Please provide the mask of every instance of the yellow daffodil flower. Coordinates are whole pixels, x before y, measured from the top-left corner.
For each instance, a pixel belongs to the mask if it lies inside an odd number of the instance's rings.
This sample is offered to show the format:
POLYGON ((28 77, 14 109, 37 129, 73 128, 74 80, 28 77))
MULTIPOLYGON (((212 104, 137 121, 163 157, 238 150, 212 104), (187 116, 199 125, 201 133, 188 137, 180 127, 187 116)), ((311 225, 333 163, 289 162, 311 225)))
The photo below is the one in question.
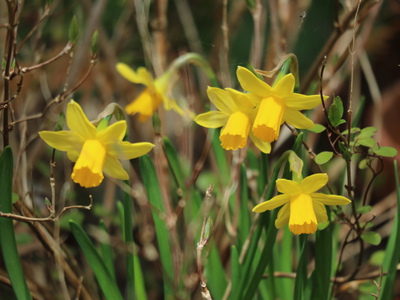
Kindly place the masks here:
MULTIPOLYGON (((294 75, 290 74, 284 76, 273 88, 261 80, 246 68, 238 67, 237 72, 238 79, 243 89, 257 96, 258 96, 258 111, 252 129, 253 134, 264 142, 272 142, 278 139, 281 125, 285 122, 288 124, 300 129, 309 129, 313 127, 314 123, 300 112, 300 110, 307 110, 313 108, 322 103, 319 95, 306 96, 301 94, 293 93, 295 81, 294 75)), ((328 97, 324 96, 325 101, 328 97)))
POLYGON ((319 173, 307 177, 299 182, 283 179, 278 179, 276 182, 277 189, 281 194, 276 196, 269 200, 259 204, 253 208, 253 211, 260 213, 267 210, 271 210, 283 205, 278 214, 275 222, 276 228, 281 228, 288 223, 290 231, 297 235, 302 234, 313 234, 317 229, 317 224, 328 221, 325 205, 344 205, 350 203, 350 200, 342 196, 324 194, 315 192, 327 184, 328 180, 327 174, 323 173, 319 173))
POLYGON ((268 153, 272 150, 269 142, 264 142, 253 135, 250 131, 251 126, 254 119, 255 105, 251 99, 253 96, 230 89, 223 90, 218 88, 208 87, 207 92, 208 96, 211 101, 219 111, 210 111, 199 115, 195 118, 195 122, 204 127, 211 128, 217 128, 222 127, 220 135, 221 146, 227 150, 235 150, 246 147, 249 135, 253 142, 263 153, 268 153))
POLYGON ((123 168, 119 160, 120 159, 126 160, 135 158, 143 155, 150 151, 155 145, 145 142, 132 144, 126 141, 122 141, 126 132, 127 126, 125 121, 119 121, 99 131, 87 118, 79 104, 71 100, 67 106, 66 120, 70 131, 43 131, 39 132, 39 136, 49 145, 54 148, 61 151, 66 151, 69 159, 75 163, 71 177, 74 182, 78 183, 83 187, 94 187, 100 185, 104 177, 103 172, 112 177, 124 180, 129 178, 128 174, 123 168))
POLYGON ((180 114, 185 115, 184 111, 181 109, 175 101, 167 97, 167 90, 171 75, 168 71, 158 78, 154 80, 151 74, 143 67, 139 67, 136 72, 124 63, 118 63, 116 66, 118 72, 126 79, 134 83, 146 86, 146 89, 142 91, 138 97, 125 107, 126 113, 133 115, 138 114, 139 121, 144 122, 150 118, 161 103, 163 103, 166 110, 174 110, 180 114))

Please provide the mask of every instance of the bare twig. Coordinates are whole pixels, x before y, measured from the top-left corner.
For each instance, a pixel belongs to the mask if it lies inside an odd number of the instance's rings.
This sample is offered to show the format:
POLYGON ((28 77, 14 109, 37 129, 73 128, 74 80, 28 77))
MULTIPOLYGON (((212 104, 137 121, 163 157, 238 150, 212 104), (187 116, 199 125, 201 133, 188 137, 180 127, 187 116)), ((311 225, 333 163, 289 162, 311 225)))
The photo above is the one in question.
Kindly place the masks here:
POLYGON ((201 257, 202 255, 202 251, 210 239, 211 233, 209 232, 205 235, 206 231, 207 217, 209 209, 209 203, 212 195, 213 185, 212 183, 207 189, 204 201, 205 204, 203 221, 201 233, 200 237, 200 241, 198 242, 196 250, 197 254, 197 266, 200 283, 201 289, 201 294, 203 299, 208 300, 212 300, 211 295, 207 287, 203 273, 202 261, 201 257))

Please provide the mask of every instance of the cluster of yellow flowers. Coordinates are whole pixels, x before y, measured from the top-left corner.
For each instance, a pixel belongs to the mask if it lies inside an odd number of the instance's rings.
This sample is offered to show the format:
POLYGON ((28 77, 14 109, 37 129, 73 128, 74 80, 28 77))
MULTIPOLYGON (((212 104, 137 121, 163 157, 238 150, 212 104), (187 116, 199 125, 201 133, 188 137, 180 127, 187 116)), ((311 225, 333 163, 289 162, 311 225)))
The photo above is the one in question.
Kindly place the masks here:
MULTIPOLYGON (((208 97, 218 110, 204 113, 197 116, 195 120, 199 125, 209 128, 222 128, 220 136, 221 146, 227 150, 235 150, 245 147, 249 137, 260 151, 270 154, 272 142, 278 139, 281 126, 284 122, 299 129, 308 129, 313 127, 314 123, 299 111, 311 109, 322 103, 319 95, 308 96, 294 93, 295 77, 291 74, 286 75, 272 87, 261 80, 246 68, 238 67, 237 76, 240 84, 246 93, 227 88, 225 90, 209 86, 207 91, 208 97)), ((71 177, 73 181, 84 187, 97 187, 104 178, 103 172, 110 176, 118 179, 127 180, 129 176, 122 166, 119 160, 133 159, 149 152, 155 145, 146 142, 133 144, 123 140, 127 129, 126 121, 119 121, 107 127, 100 126, 96 128, 87 118, 79 104, 71 100, 67 108, 67 125, 71 131, 45 131, 39 132, 40 137, 53 148, 66 152, 69 159, 75 163, 71 177)), ((295 234, 311 234, 317 230, 317 224, 328 220, 325 205, 342 205, 350 202, 346 197, 314 193, 328 183, 328 174, 314 174, 298 182, 284 179, 277 179, 277 189, 281 194, 254 207, 253 211, 262 212, 283 206, 279 213, 275 224, 278 229, 289 223, 290 230, 295 234)), ((145 90, 125 108, 127 113, 133 115, 137 114, 139 121, 144 122, 151 117, 159 105, 163 103, 166 110, 174 110, 182 115, 186 113, 166 93, 170 76, 169 72, 154 80, 150 73, 143 67, 135 71, 120 62, 116 68, 124 78, 132 82, 146 86, 145 90)), ((324 101, 328 98, 323 96, 324 101)))
MULTIPOLYGON (((223 127, 221 131, 220 139, 222 143, 222 147, 228 150, 234 150, 245 147, 249 136, 255 145, 264 153, 270 153, 271 149, 270 143, 278 139, 281 125, 285 122, 288 124, 300 129, 309 129, 313 127, 314 123, 299 111, 311 109, 322 103, 319 95, 306 96, 301 94, 293 93, 295 81, 294 75, 290 74, 284 76, 273 88, 261 80, 246 68, 238 67, 237 72, 237 77, 241 86, 247 93, 243 93, 230 89, 223 90, 216 88, 209 88, 208 95, 211 101, 219 111, 213 111, 197 116, 195 121, 202 126, 210 128, 216 128, 223 127)), ((324 96, 324 101, 329 97, 324 96)))

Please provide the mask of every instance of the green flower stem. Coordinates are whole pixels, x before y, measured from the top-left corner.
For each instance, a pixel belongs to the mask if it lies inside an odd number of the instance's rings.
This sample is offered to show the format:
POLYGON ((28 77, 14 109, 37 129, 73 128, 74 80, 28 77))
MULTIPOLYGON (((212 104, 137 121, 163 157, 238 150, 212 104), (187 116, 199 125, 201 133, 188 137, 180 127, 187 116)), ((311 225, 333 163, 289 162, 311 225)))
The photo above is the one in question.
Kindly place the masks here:
POLYGON ((200 55, 196 53, 187 53, 185 54, 180 56, 173 61, 170 65, 166 73, 170 73, 177 72, 179 69, 188 64, 192 64, 197 66, 201 68, 205 73, 210 80, 212 84, 215 88, 219 86, 216 76, 208 62, 200 55))
POLYGON ((397 211, 393 225, 392 233, 390 235, 386 250, 385 256, 383 264, 383 272, 387 272, 387 276, 384 277, 380 297, 380 299, 392 299, 395 285, 397 264, 398 264, 400 257, 400 223, 399 219, 400 215, 400 189, 398 169, 398 165, 395 159, 394 164, 395 181, 397 200, 397 211))
MULTIPOLYGON (((277 212, 273 211, 272 213, 268 212, 262 214, 259 219, 258 226, 251 241, 247 255, 243 265, 243 270, 238 290, 239 291, 236 295, 232 295, 232 299, 251 299, 255 293, 259 283, 268 264, 268 262, 272 254, 273 244, 274 244, 277 230, 274 225, 277 212), (260 240, 262 229, 265 227, 267 231, 267 237, 260 257, 260 261, 256 264, 256 269, 250 281, 248 279, 250 276, 250 271, 253 264, 253 259, 258 246, 259 238, 260 240), (246 286, 248 282, 250 284, 246 286), (244 297, 240 296, 244 295, 244 297)), ((280 158, 277 162, 274 169, 266 195, 266 199, 271 199, 275 189, 276 181, 282 166, 288 159, 291 149, 282 154, 280 158)))

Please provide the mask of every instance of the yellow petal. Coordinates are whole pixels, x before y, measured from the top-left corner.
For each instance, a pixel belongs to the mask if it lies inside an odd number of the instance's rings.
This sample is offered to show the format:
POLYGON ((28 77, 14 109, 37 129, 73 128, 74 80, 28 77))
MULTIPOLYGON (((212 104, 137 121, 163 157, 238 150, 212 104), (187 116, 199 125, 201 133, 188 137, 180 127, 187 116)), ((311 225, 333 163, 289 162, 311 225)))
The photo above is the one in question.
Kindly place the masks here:
POLYGON ((280 131, 280 127, 283 122, 283 118, 285 110, 285 107, 283 103, 280 99, 273 97, 269 97, 262 100, 256 117, 254 123, 252 131, 255 136, 259 138, 265 142, 272 142, 278 139, 280 131))
POLYGON ((287 96, 292 94, 294 89, 295 79, 293 75, 289 73, 290 74, 285 75, 283 78, 278 81, 272 89, 273 89, 274 94, 278 95, 283 98, 287 96))
POLYGON ((324 205, 316 201, 313 201, 313 204, 315 213, 317 220, 318 223, 323 223, 328 221, 328 219, 326 209, 324 205))
POLYGON ((98 132, 97 136, 99 141, 103 143, 105 145, 116 143, 122 141, 126 133, 126 127, 127 129, 126 121, 122 120, 110 125, 102 130, 98 132))
POLYGON ((211 111, 199 115, 196 117, 194 121, 201 126, 208 128, 218 128, 224 126, 227 122, 229 117, 230 116, 226 114, 219 111, 211 111))
POLYGON ((39 136, 51 147, 61 151, 80 151, 84 143, 83 137, 73 132, 69 131, 39 131, 39 136))
POLYGON ((280 179, 276 180, 276 185, 277 189, 280 193, 289 194, 293 194, 301 192, 301 190, 300 186, 297 182, 285 179, 280 179))
POLYGON ((74 182, 79 183, 82 187, 86 187, 86 188, 98 186, 102 181, 104 177, 102 171, 106 156, 106 148, 97 140, 87 140, 84 144, 78 159, 74 167, 71 177, 74 182))
MULTIPOLYGON (((296 110, 306 110, 311 109, 321 104, 321 99, 320 95, 314 95, 308 96, 300 94, 294 93, 292 95, 284 97, 284 101, 286 106, 296 110)), ((324 96, 324 101, 328 100, 328 96, 324 96)))
POLYGON ((242 67, 238 67, 237 70, 237 77, 239 82, 243 89, 251 93, 253 93, 263 98, 267 97, 272 93, 272 89, 268 84, 261 80, 250 71, 247 69, 242 67))
POLYGON ((290 216, 290 203, 286 203, 279 211, 277 217, 276 221, 275 219, 275 224, 276 228, 281 228, 288 224, 290 216))
POLYGON ((326 185, 328 181, 328 175, 325 173, 318 173, 309 176, 303 179, 303 180, 300 184, 302 191, 307 194, 313 193, 326 185))
POLYGON ((224 113, 229 114, 230 114, 238 110, 238 108, 235 101, 230 93, 224 90, 218 88, 212 87, 208 87, 207 90, 207 94, 210 100, 215 106, 218 110, 224 113))
POLYGON ((240 111, 237 111, 230 116, 225 127, 221 131, 220 138, 222 147, 227 150, 235 150, 245 147, 247 143, 250 126, 250 121, 248 116, 244 113, 240 111))
POLYGON ((313 127, 314 127, 314 122, 305 116, 300 112, 296 110, 290 108, 286 108, 284 113, 283 120, 290 125, 294 126, 295 128, 304 129, 309 129, 313 127))
POLYGON ((88 119, 84 113, 81 107, 78 103, 72 100, 68 104, 66 118, 68 126, 71 131, 81 135, 85 140, 92 139, 96 137, 96 132, 97 132, 96 128, 88 119))
POLYGON ((76 162, 78 160, 80 153, 80 149, 79 152, 74 150, 75 151, 68 151, 67 154, 68 159, 72 161, 72 162, 76 162))
POLYGON ((267 154, 271 152, 271 145, 269 142, 265 142, 258 138, 254 136, 254 135, 250 130, 249 132, 249 136, 252 141, 257 148, 262 152, 267 154))
POLYGON ((154 144, 146 142, 136 143, 130 143, 126 141, 123 141, 116 144, 110 145, 108 150, 108 154, 113 157, 118 159, 125 160, 133 159, 148 153, 154 146, 154 144))
POLYGON ((253 94, 247 93, 243 93, 233 89, 228 88, 224 89, 230 94, 236 104, 237 109, 247 113, 255 109, 256 106, 260 103, 261 99, 261 98, 253 94))
POLYGON ((261 203, 257 205, 253 208, 253 212, 261 213, 267 210, 271 210, 283 205, 289 202, 290 201, 290 197, 289 195, 281 194, 282 195, 278 195, 267 201, 261 203))
POLYGON ((299 193, 301 194, 293 195, 290 199, 290 208, 289 229, 295 234, 310 234, 314 233, 317 229, 317 221, 313 206, 313 202, 311 197, 307 194, 299 193))
POLYGON ((154 89, 146 88, 138 97, 125 107, 127 113, 132 115, 139 114, 138 121, 144 122, 153 115, 154 112, 162 102, 162 97, 157 93, 156 93, 154 89))
POLYGON ((111 177, 123 180, 128 180, 129 176, 122 166, 119 160, 110 156, 107 156, 103 169, 106 174, 111 177))
POLYGON ((351 201, 345 197, 344 196, 334 195, 328 195, 320 193, 311 193, 310 195, 313 199, 315 201, 325 205, 345 205, 350 203, 351 201))
POLYGON ((142 84, 146 86, 152 86, 153 84, 153 79, 151 75, 145 68, 141 67, 138 68, 136 72, 127 65, 123 63, 117 63, 116 68, 119 73, 126 79, 134 83, 138 84, 142 84))

